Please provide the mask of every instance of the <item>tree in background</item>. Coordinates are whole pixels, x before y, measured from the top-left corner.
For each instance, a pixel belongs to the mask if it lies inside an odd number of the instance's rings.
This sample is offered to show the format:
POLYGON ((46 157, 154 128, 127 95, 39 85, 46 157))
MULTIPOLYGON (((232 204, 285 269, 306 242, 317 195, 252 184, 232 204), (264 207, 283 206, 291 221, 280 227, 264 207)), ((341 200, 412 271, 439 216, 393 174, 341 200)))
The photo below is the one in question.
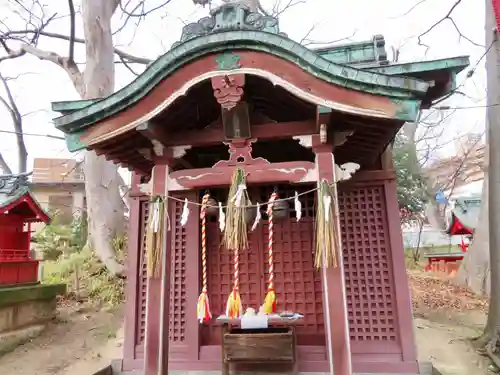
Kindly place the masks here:
MULTIPOLYGON (((3 76, 0 72, 0 85, 3 95, 0 95, 0 103, 7 111, 12 122, 14 132, 16 139, 18 155, 18 172, 23 173, 27 171, 27 161, 28 155, 23 134, 23 117, 17 105, 9 83, 10 79, 3 76)), ((13 172, 0 151, 0 172, 7 174, 12 174, 13 172)))
MULTIPOLYGON (((28 54, 53 63, 64 70, 82 99, 94 99, 110 95, 115 90, 115 66, 114 55, 118 56, 124 64, 133 63, 147 64, 150 60, 132 56, 115 48, 113 44, 113 31, 111 27, 111 19, 118 8, 127 15, 126 20, 135 17, 141 19, 151 10, 146 9, 143 1, 135 8, 129 11, 117 0, 82 0, 78 13, 72 0, 66 2, 69 14, 69 29, 66 35, 47 31, 48 27, 57 17, 57 13, 47 15, 47 6, 35 0, 27 1, 8 1, 13 10, 13 15, 20 15, 19 19, 26 20, 26 25, 18 29, 8 27, 6 22, 2 22, 3 27, 0 32, 0 44, 3 48, 5 54, 0 56, 0 61, 19 58, 28 54), (49 38, 68 41, 67 55, 62 55, 39 48, 40 38, 49 38), (85 69, 75 62, 75 47, 77 43, 85 45, 85 69), (83 38, 77 37, 77 16, 80 16, 83 27, 83 38)), ((122 275, 125 267, 116 260, 115 253, 112 247, 114 237, 123 235, 124 227, 124 206, 119 187, 124 183, 118 172, 118 166, 91 151, 84 153, 84 171, 86 183, 86 193, 89 224, 89 243, 110 272, 116 275, 122 275)), ((160 10, 168 1, 156 8, 160 10)))
POLYGON ((426 181, 420 168, 415 168, 417 157, 417 152, 415 144, 406 141, 404 134, 399 133, 395 138, 393 146, 393 155, 397 178, 397 194, 402 223, 410 223, 421 217, 424 212, 427 199, 426 181))
MULTIPOLYGON (((74 6, 79 4, 74 0, 54 1, 58 13, 49 14, 50 1, 30 0, 9 0, 1 6, 11 9, 11 13, 0 19, 0 62, 19 58, 30 55, 57 65, 65 72, 82 99, 93 99, 105 97, 113 93, 115 89, 115 63, 120 63, 137 75, 135 68, 144 69, 152 60, 147 58, 134 56, 116 47, 113 42, 113 36, 134 22, 136 26, 150 14, 165 8, 171 1, 152 1, 142 0, 121 2, 121 0, 81 0, 79 9, 74 6), (59 40, 67 43, 65 54, 45 50, 39 46, 48 40, 59 40), (55 22, 62 18, 69 18, 68 29, 66 33, 60 31, 55 22), (84 64, 76 62, 75 55, 78 44, 84 46, 84 64), (120 25, 113 30, 111 21, 112 17, 120 17, 120 25), (63 4, 67 6, 68 15, 60 15, 63 4), (83 35, 79 36, 77 25, 82 25, 83 35)), ((118 172, 118 166, 92 151, 86 151, 84 155, 84 164, 83 169, 85 174, 89 238, 88 243, 111 273, 118 275, 124 275, 124 265, 117 261, 112 245, 114 238, 123 237, 125 205, 120 193, 120 186, 124 185, 123 180, 118 172)), ((294 5, 301 4, 306 0, 289 0, 284 6, 277 1, 271 12, 266 12, 261 5, 259 0, 241 0, 253 9, 268 14, 279 15, 294 5)), ((211 1, 194 0, 194 3, 207 4, 211 1)))

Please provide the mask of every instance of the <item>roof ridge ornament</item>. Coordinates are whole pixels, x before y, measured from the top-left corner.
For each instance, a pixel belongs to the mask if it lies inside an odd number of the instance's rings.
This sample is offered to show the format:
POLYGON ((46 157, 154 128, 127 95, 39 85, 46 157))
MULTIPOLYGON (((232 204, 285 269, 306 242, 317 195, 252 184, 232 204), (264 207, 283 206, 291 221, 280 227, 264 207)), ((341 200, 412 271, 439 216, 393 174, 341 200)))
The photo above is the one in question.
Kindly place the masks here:
POLYGON ((210 16, 204 17, 197 21, 189 24, 183 27, 180 40, 172 45, 172 49, 183 43, 194 38, 210 34, 229 31, 242 30, 249 30, 262 31, 287 37, 288 35, 279 31, 279 22, 277 18, 256 12, 252 12, 249 6, 241 3, 226 3, 210 11, 210 16))

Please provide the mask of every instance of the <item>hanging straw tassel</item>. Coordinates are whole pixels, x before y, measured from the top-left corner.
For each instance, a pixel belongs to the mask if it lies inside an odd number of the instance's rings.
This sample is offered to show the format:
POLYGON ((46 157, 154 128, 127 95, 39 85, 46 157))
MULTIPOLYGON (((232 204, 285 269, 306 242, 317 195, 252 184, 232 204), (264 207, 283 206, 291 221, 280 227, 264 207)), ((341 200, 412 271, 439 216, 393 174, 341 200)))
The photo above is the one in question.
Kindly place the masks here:
POLYGON ((147 260, 147 276, 150 278, 159 276, 163 248, 164 214, 164 202, 161 197, 154 197, 150 203, 150 213, 146 236, 147 260))
POLYGON ((326 181, 322 181, 319 186, 317 200, 316 229, 316 247, 314 264, 316 269, 332 267, 337 267, 337 251, 339 247, 339 237, 337 231, 336 224, 333 219, 334 219, 332 204, 336 198, 332 195, 332 190, 326 181))
POLYGON ((246 216, 247 207, 250 203, 250 201, 245 183, 245 173, 243 169, 238 168, 233 175, 231 186, 229 192, 229 196, 226 211, 226 223, 222 241, 224 247, 228 250, 241 250, 248 249, 248 238, 246 216))
POLYGON ((268 205, 267 209, 268 221, 268 261, 269 271, 268 288, 263 307, 264 313, 269 315, 270 314, 276 313, 277 303, 274 287, 274 275, 273 252, 273 237, 274 233, 273 224, 273 208, 274 202, 279 196, 274 192, 271 196, 268 205))
POLYGON ((202 271, 202 290, 198 300, 197 309, 197 316, 200 323, 206 322, 211 320, 212 316, 210 309, 208 296, 207 289, 208 284, 207 281, 207 257, 206 234, 206 215, 207 205, 209 198, 209 194, 205 194, 202 199, 202 204, 200 212, 201 226, 201 249, 202 271))
POLYGON ((242 313, 242 305, 240 296, 239 291, 239 256, 238 249, 234 249, 234 283, 233 290, 228 297, 226 308, 226 316, 230 318, 240 318, 242 313))

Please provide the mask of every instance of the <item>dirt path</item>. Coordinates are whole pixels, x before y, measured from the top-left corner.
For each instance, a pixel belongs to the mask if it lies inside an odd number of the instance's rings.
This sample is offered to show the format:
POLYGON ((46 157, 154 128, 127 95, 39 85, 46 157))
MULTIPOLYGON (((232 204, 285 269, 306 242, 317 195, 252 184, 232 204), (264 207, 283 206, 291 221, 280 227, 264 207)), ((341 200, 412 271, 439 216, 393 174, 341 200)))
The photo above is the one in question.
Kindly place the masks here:
MULTIPOLYGON (((90 375, 109 364, 112 359, 120 358, 123 339, 123 331, 121 327, 123 316, 120 311, 114 312, 104 312, 80 312, 64 313, 62 322, 51 324, 41 336, 22 346, 0 358, 1 373, 11 375, 90 375)), ((434 313, 428 318, 415 318, 415 330, 418 347, 419 360, 430 361, 444 375, 478 375, 484 373, 484 365, 479 357, 466 342, 459 339, 465 337, 472 337, 478 334, 484 315, 477 314, 475 318, 476 323, 472 323, 470 314, 465 315, 463 321, 458 321, 459 317, 452 318, 440 316, 434 313)))
POLYGON ((484 374, 487 365, 482 357, 478 356, 470 345, 462 338, 474 337, 479 334, 478 328, 461 325, 454 323, 445 323, 437 322, 421 318, 415 318, 415 331, 418 350, 418 356, 421 361, 431 362, 442 375, 475 375, 484 374))
MULTIPOLYGON (((121 310, 113 311, 87 311, 73 307, 62 309, 59 321, 51 324, 39 337, 0 358, 0 373, 8 375, 89 375, 109 364, 111 360, 121 356, 123 340, 123 315, 121 310)), ((415 328, 419 360, 430 361, 444 375, 477 375, 484 374, 488 363, 471 348, 467 341, 461 340, 479 335, 485 322, 485 308, 484 301, 428 275, 410 274, 413 299, 413 306, 416 313, 415 328)))
POLYGON ((58 320, 50 324, 40 336, 21 346, 12 352, 0 357, 0 373, 8 375, 57 375, 76 374, 87 375, 92 373, 104 365, 109 364, 110 358, 118 358, 121 354, 121 332, 120 328, 123 322, 123 315, 121 310, 111 311, 91 311, 73 306, 62 309, 58 320))

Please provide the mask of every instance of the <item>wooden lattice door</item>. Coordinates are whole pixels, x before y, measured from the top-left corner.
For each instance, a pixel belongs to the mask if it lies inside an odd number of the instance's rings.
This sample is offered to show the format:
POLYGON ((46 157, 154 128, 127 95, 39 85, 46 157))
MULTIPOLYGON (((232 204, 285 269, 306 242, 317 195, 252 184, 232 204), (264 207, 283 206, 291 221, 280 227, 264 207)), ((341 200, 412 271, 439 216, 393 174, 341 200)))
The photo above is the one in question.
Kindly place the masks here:
MULTIPOLYGON (((302 208, 302 220, 296 223, 293 201, 289 201, 289 213, 288 217, 275 223, 274 257, 275 261, 275 286, 278 302, 278 311, 291 311, 303 313, 305 317, 304 324, 298 328, 298 343, 304 345, 325 345, 321 282, 320 275, 313 269, 313 253, 314 211, 315 193, 311 192, 301 196, 302 208)), ((244 309, 251 307, 257 310, 263 302, 266 293, 268 273, 267 239, 268 235, 267 218, 264 205, 262 211, 262 220, 255 232, 250 233, 250 249, 240 253, 240 291, 244 309)), ((214 218, 207 226, 209 294, 212 312, 215 317, 224 313, 227 297, 232 288, 233 272, 232 254, 220 246, 221 237, 217 222, 214 218)), ((202 329, 202 345, 220 345, 220 338, 217 328, 212 325, 205 325, 202 329)), ((273 190, 272 186, 248 189, 253 202, 266 202, 273 190)), ((277 187, 281 198, 294 196, 296 190, 286 185, 277 187)), ((212 193, 211 195, 224 202, 227 198, 227 190, 212 193)), ((299 193, 307 192, 311 187, 296 188, 299 193)))

